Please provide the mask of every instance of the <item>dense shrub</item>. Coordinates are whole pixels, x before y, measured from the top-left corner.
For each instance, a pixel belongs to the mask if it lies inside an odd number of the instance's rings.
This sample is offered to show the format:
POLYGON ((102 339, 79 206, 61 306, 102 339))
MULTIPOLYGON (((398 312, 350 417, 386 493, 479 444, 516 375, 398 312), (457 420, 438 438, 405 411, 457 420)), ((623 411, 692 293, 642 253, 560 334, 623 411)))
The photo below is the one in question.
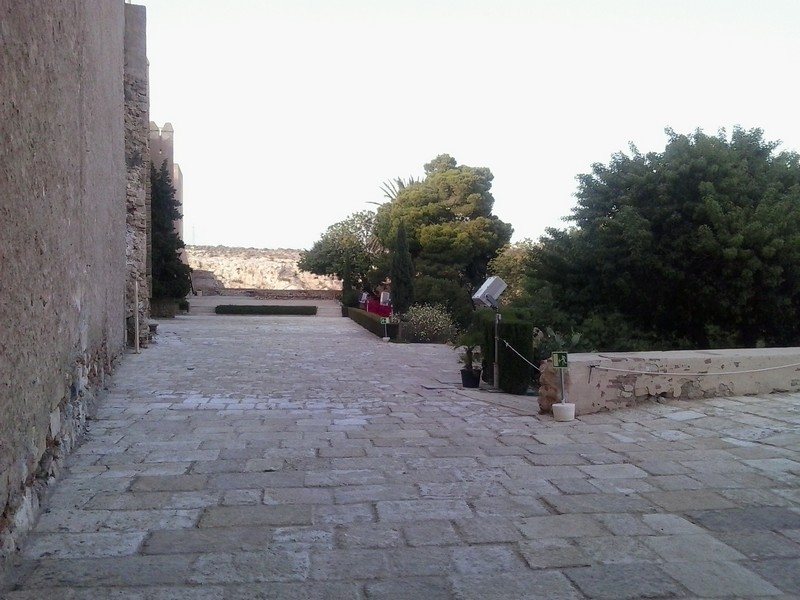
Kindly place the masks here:
MULTIPOLYGON (((499 365, 500 377, 499 388, 504 392, 516 394, 525 394, 538 373, 534 373, 534 368, 508 347, 505 342, 509 344, 527 360, 533 363, 533 325, 525 320, 516 318, 517 313, 503 309, 498 330, 500 339, 499 346, 499 365)), ((489 384, 494 384, 495 341, 495 313, 487 308, 476 311, 476 327, 482 331, 484 340, 482 348, 484 358, 482 379, 489 384)))
POLYGON ((468 291, 460 286, 456 280, 435 278, 428 276, 418 278, 415 282, 415 299, 417 304, 441 305, 445 307, 459 329, 466 329, 471 323, 474 311, 471 299, 468 291))
POLYGON ((550 358, 553 352, 559 351, 568 352, 578 352, 589 351, 590 349, 586 344, 581 333, 574 331, 567 335, 555 331, 549 327, 542 329, 534 327, 533 332, 532 349, 533 363, 537 364, 550 358))
POLYGON ((482 378, 487 384, 494 384, 493 377, 494 379, 493 367, 495 359, 495 313, 490 309, 478 309, 475 313, 475 321, 474 328, 478 331, 483 333, 483 343, 481 344, 483 361, 482 366, 482 378))
POLYGON ((370 313, 360 309, 354 308, 348 308, 348 314, 349 318, 372 333, 379 337, 388 337, 391 339, 398 339, 399 324, 389 324, 385 325, 381 323, 381 317, 374 313, 370 313))
POLYGON ((284 315, 307 316, 312 316, 317 314, 317 306, 283 305, 219 305, 215 307, 215 314, 241 315, 284 315))
POLYGON ((178 309, 178 303, 176 300, 169 298, 153 298, 151 301, 151 317, 156 318, 173 318, 176 316, 178 309))
POLYGON ((412 306, 402 317, 402 336, 405 341, 421 343, 445 343, 453 339, 457 333, 457 329, 447 310, 442 305, 433 305, 424 304, 412 306))
POLYGON ((533 355, 532 342, 533 328, 531 324, 523 321, 513 320, 506 320, 500 322, 499 335, 501 340, 499 346, 499 373, 500 377, 499 388, 504 392, 512 394, 525 394, 530 386, 533 376, 533 368, 526 360, 532 362, 533 355), (508 347, 509 345, 514 348, 515 352, 508 347))
POLYGON ((346 307, 358 307, 359 303, 359 295, 357 291, 351 288, 347 289, 344 289, 341 296, 341 304, 346 307))

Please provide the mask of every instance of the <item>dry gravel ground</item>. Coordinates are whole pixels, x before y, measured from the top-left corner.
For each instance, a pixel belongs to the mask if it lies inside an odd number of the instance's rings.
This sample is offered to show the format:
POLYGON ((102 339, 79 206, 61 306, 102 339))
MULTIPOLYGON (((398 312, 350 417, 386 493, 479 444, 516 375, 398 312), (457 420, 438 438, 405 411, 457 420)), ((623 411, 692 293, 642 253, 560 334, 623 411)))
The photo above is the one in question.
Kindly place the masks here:
POLYGON ((342 317, 221 317, 199 314, 161 322, 157 342, 141 354, 126 356, 81 447, 75 452, 0 590, 6 600, 503 599, 800 598, 800 394, 648 404, 562 423, 532 414, 533 399, 459 389, 456 352, 444 346, 386 344, 342 317))

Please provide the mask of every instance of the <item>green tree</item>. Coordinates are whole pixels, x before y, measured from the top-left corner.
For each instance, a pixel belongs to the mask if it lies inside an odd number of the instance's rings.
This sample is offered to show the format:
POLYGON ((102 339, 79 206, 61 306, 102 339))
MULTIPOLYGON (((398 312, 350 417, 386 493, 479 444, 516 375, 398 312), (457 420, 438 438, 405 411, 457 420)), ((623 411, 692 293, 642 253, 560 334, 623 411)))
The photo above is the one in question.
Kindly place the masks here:
POLYGON ((492 214, 494 199, 490 191, 493 177, 489 169, 458 166, 454 158, 444 154, 425 165, 425 178, 421 181, 410 180, 390 191, 394 198, 378 207, 374 231, 384 246, 389 247, 397 234, 400 223, 404 223, 407 230, 409 250, 418 274, 437 278, 454 280, 469 291, 477 288, 485 278, 488 263, 510 239, 512 228, 492 214))
POLYGON ((527 286, 528 275, 530 270, 535 243, 530 238, 512 244, 508 244, 502 248, 495 258, 491 260, 488 266, 489 274, 499 276, 508 286, 504 293, 503 298, 504 303, 511 303, 523 306, 530 304, 531 298, 527 286))
POLYGON ((375 211, 362 211, 350 215, 344 220, 330 226, 312 248, 303 252, 297 266, 302 270, 319 275, 331 275, 342 279, 346 273, 346 265, 350 274, 350 285, 373 291, 385 278, 387 273, 386 254, 383 246, 374 235, 375 211))
POLYGON ((449 279, 441 279, 428 276, 420 276, 415 281, 415 302, 419 304, 438 305, 444 306, 451 317, 460 330, 466 330, 472 322, 474 309, 470 294, 465 288, 461 287, 457 281, 449 279))
MULTIPOLYGON (((401 177, 398 177, 392 180, 385 182, 380 188, 384 193, 384 197, 393 202, 396 199, 399 192, 408 186, 414 183, 419 183, 420 180, 411 176, 405 180, 401 177)), ((372 204, 382 204, 377 202, 376 202, 372 204)))
POLYGON ((391 257, 391 266, 390 273, 393 309, 400 314, 405 313, 414 301, 414 279, 415 275, 411 256, 408 247, 405 225, 401 222, 398 227, 391 257))
POLYGON ((760 130, 734 129, 729 139, 723 130, 716 137, 703 134, 680 135, 668 129, 669 140, 664 152, 643 155, 632 146, 630 155, 615 153, 608 165, 594 164, 591 173, 579 176, 578 204, 570 218, 575 227, 565 230, 551 230, 534 251, 532 278, 547 287, 555 309, 570 316, 580 331, 582 322, 606 340, 598 349, 620 349, 605 344, 629 344, 669 347, 753 346, 758 343, 783 344, 800 342, 800 170, 797 153, 776 152, 777 143, 764 141, 760 130), (625 322, 616 336, 608 327, 625 322))
POLYGON ((190 268, 180 258, 179 252, 185 245, 176 232, 174 222, 182 216, 175 198, 175 191, 165 160, 158 170, 151 163, 151 201, 152 235, 152 297, 156 299, 182 299, 191 291, 190 268))

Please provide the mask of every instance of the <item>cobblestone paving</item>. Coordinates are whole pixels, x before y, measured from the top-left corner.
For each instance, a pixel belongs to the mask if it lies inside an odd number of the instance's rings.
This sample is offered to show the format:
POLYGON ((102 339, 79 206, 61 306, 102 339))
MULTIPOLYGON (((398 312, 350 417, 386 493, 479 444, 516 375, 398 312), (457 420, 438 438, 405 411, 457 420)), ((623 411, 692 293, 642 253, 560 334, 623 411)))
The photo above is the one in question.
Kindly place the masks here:
POLYGON ((124 359, 83 444, 68 460, 67 468, 0 589, 6 600, 506 599, 799 598, 800 587, 800 394, 644 405, 561 423, 508 408, 497 400, 502 395, 458 390, 456 353, 443 346, 385 344, 343 318, 185 316, 160 325, 157 345, 124 359))

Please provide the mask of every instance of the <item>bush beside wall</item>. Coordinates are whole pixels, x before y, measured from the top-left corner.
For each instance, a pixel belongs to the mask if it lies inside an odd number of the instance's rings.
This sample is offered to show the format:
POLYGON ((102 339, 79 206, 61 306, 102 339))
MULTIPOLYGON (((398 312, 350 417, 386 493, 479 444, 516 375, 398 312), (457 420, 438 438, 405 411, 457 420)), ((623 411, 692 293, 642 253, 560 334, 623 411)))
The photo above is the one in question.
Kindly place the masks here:
POLYGON ((375 335, 382 338, 386 336, 393 340, 397 339, 399 334, 399 324, 393 324, 385 325, 381 324, 381 317, 374 313, 369 313, 363 310, 355 308, 348 308, 349 318, 375 335))
POLYGON ((506 393, 522 395, 526 393, 532 380, 532 367, 522 358, 509 348, 502 340, 508 343, 527 360, 531 361, 533 353, 532 344, 532 338, 533 328, 531 324, 521 321, 501 321, 499 331, 501 341, 499 345, 499 355, 500 375, 499 388, 506 393))
POLYGON ((177 315, 178 309, 178 301, 173 299, 151 299, 151 316, 156 319, 173 318, 177 315))
MULTIPOLYGON (((507 393, 516 394, 526 394, 532 379, 532 367, 500 341, 499 346, 499 364, 500 376, 499 389, 507 393)), ((508 313, 504 310, 501 315, 501 319, 498 330, 500 339, 506 341, 528 360, 532 362, 533 352, 532 342, 533 328, 531 323, 515 318, 515 313, 508 313)), ((495 358, 495 316, 492 310, 479 310, 476 316, 476 327, 483 332, 484 341, 482 347, 484 361, 482 379, 486 382, 493 385, 494 374, 493 369, 495 358)))

